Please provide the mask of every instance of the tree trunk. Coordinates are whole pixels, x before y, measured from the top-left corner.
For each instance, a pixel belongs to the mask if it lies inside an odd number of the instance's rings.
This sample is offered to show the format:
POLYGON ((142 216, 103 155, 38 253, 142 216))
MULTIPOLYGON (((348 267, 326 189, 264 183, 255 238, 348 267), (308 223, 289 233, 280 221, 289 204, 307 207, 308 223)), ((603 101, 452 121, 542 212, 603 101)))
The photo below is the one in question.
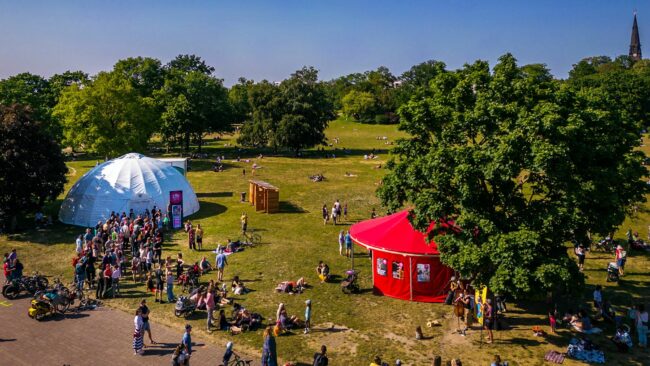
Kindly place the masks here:
POLYGON ((189 153, 190 141, 190 134, 188 131, 185 135, 185 139, 184 148, 185 153, 189 153))
POLYGON ((199 134, 198 139, 198 153, 200 154, 202 150, 203 141, 202 134, 199 134))

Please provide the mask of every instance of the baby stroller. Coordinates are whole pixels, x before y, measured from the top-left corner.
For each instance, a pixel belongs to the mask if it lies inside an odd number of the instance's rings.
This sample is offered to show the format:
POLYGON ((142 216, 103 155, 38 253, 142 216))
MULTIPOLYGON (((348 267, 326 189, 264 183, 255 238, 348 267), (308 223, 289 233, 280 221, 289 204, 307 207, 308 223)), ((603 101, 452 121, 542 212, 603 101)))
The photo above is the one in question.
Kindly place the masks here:
POLYGON ((354 293, 358 293, 360 289, 357 280, 359 272, 354 270, 349 270, 346 272, 347 276, 346 279, 341 282, 341 289, 343 293, 349 294, 354 293))
POLYGON ((614 262, 610 262, 608 265, 607 270, 607 282, 618 282, 619 278, 619 269, 618 265, 614 262))
POLYGON ((180 316, 186 317, 192 314, 196 309, 196 303, 192 302, 190 298, 185 296, 179 296, 179 297, 175 305, 174 313, 176 317, 182 317, 180 316))
POLYGON ((181 285, 183 289, 183 293, 189 289, 191 291, 199 286, 198 278, 200 274, 192 267, 191 267, 179 277, 177 281, 179 285, 181 285))

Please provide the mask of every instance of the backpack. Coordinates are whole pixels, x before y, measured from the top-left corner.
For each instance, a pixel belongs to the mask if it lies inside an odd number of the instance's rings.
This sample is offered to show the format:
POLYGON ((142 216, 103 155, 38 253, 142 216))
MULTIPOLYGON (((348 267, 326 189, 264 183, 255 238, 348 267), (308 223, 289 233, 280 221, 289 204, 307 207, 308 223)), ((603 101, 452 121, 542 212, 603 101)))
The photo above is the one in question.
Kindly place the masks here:
POLYGON ((321 354, 316 354, 314 357, 314 361, 313 366, 323 366, 327 365, 327 357, 321 354))

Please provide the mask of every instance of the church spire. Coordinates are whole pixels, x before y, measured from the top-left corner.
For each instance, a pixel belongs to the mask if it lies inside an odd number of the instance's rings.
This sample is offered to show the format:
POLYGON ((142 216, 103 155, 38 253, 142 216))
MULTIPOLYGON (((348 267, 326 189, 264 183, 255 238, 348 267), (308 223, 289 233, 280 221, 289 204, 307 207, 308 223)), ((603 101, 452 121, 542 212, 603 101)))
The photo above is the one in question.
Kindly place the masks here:
POLYGON ((642 57, 641 46, 638 28, 637 21, 636 13, 635 11, 631 37, 631 41, 629 51, 629 56, 635 61, 639 61, 642 57))

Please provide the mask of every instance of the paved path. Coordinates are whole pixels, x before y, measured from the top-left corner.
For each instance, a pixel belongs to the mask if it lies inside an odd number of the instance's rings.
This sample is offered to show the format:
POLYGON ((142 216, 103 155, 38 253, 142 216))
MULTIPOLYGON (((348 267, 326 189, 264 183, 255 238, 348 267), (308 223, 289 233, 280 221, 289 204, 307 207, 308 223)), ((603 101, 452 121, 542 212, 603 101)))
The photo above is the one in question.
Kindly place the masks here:
MULTIPOLYGON (((25 365, 71 366, 82 365, 169 365, 174 347, 180 342, 183 332, 154 322, 152 326, 154 340, 161 344, 146 348, 144 356, 134 356, 132 346, 133 316, 124 312, 106 307, 100 307, 94 310, 49 317, 40 322, 30 318, 27 314, 31 299, 25 297, 11 301, 6 299, 0 295, 0 365, 20 366, 25 365)), ((208 365, 215 366, 220 364, 224 349, 207 342, 197 337, 193 337, 194 344, 191 365, 208 365)), ((251 366, 259 365, 258 359, 251 366)), ((148 338, 145 334, 145 344, 148 344, 148 338)))

